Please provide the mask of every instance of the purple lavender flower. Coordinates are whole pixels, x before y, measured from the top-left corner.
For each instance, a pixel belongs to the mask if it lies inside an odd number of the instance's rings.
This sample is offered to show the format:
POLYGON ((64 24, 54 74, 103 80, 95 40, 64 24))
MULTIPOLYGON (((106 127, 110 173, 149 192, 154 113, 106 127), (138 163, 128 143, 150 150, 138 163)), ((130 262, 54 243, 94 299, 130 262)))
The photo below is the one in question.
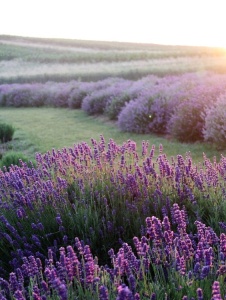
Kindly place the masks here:
POLYGON ((15 300, 26 300, 26 299, 23 294, 22 291, 17 290, 14 294, 15 300))
POLYGON ((185 214, 182 213, 182 210, 180 210, 178 205, 179 204, 175 203, 173 205, 173 217, 178 226, 178 231, 186 232, 186 225, 185 214))
POLYGON ((134 276, 134 275, 131 274, 128 279, 129 283, 130 289, 131 290, 133 294, 135 294, 136 288, 136 280, 134 276))
POLYGON ((33 300, 42 300, 42 297, 38 294, 35 292, 32 293, 33 300))
POLYGON ((200 288, 198 288, 196 292, 197 294, 197 300, 204 300, 203 293, 202 289, 200 288))
POLYGON ((60 214, 58 213, 56 218, 56 222, 60 225, 62 225, 63 222, 62 221, 60 214))
POLYGON ((180 266, 179 268, 179 272, 183 277, 186 273, 186 262, 183 256, 181 258, 180 256, 180 261, 179 262, 180 266))
POLYGON ((120 285, 117 289, 118 293, 116 300, 133 300, 133 295, 129 288, 124 284, 120 285))
POLYGON ((80 255, 84 255, 84 247, 78 237, 76 237, 75 240, 75 244, 78 250, 80 255))
POLYGON ((174 232, 171 229, 171 227, 168 216, 164 216, 164 218, 162 224, 164 231, 164 238, 167 245, 167 246, 171 246, 173 243, 174 232))
POLYGON ((218 281, 214 281, 213 285, 212 286, 212 296, 211 300, 223 300, 220 293, 220 286, 218 281))
POLYGON ((208 266, 204 266, 201 271, 200 278, 203 279, 208 276, 208 275, 210 271, 210 267, 208 266))
POLYGON ((137 253, 139 256, 143 256, 143 257, 147 254, 150 247, 149 246, 147 243, 147 241, 146 237, 142 237, 142 239, 140 242, 139 240, 136 236, 135 238, 134 236, 133 241, 136 248, 137 253))
POLYGON ((151 295, 150 300, 156 300, 157 299, 156 295, 157 294, 153 292, 151 295))
POLYGON ((199 262, 197 262, 194 267, 194 275, 197 277, 199 277, 200 272, 201 268, 201 266, 199 262))
POLYGON ((140 295, 141 294, 137 293, 134 295, 134 300, 140 300, 141 298, 140 299, 140 295))
POLYGON ((47 285, 46 281, 42 280, 41 283, 41 287, 44 292, 47 293, 49 290, 48 283, 47 285))
POLYGON ((39 298, 38 298, 39 296, 41 300, 40 294, 40 290, 37 284, 36 283, 33 287, 33 294, 37 295, 36 296, 36 299, 39 300, 39 298))
POLYGON ((3 294, 2 295, 2 291, 0 291, 0 300, 7 300, 3 294))
POLYGON ((48 260, 51 265, 53 262, 53 253, 52 249, 49 248, 48 251, 48 260))
POLYGON ((67 289, 67 288, 65 284, 61 283, 58 288, 58 293, 60 297, 60 300, 66 300, 68 299, 67 294, 68 296, 67 289))
POLYGON ((108 294, 108 290, 105 286, 101 285, 99 288, 99 299, 102 300, 109 300, 108 294))
POLYGON ((226 259, 226 234, 222 233, 220 235, 220 251, 222 254, 224 258, 225 261, 226 259))
POLYGON ((19 288, 20 286, 17 279, 16 274, 12 272, 11 274, 10 272, 9 285, 9 286, 11 293, 15 293, 19 288))

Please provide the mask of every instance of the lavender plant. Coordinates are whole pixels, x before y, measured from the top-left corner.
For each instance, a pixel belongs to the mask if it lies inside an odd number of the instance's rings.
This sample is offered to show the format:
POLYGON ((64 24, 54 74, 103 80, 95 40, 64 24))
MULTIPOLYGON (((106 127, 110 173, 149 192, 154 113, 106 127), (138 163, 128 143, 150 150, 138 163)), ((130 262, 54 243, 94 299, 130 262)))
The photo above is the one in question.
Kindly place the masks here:
POLYGON ((178 81, 178 76, 170 76, 162 78, 161 80, 155 88, 156 90, 154 97, 153 103, 151 108, 150 121, 149 127, 151 132, 159 133, 164 134, 168 133, 168 128, 169 122, 174 113, 178 106, 182 102, 186 99, 190 99, 190 94, 195 87, 196 87, 198 83, 198 77, 194 74, 185 74, 180 76, 180 78, 178 81))
POLYGON ((112 119, 117 119, 119 114, 125 105, 132 100, 134 100, 140 96, 143 92, 144 90, 149 89, 157 84, 158 84, 159 79, 158 77, 153 75, 149 75, 139 80, 132 82, 125 81, 125 86, 122 86, 122 90, 121 93, 118 93, 117 96, 112 98, 107 104, 105 111, 109 118, 112 119))
POLYGON ((221 77, 217 76, 214 76, 210 78, 204 76, 204 80, 198 85, 189 93, 189 97, 184 98, 184 100, 179 104, 171 118, 168 126, 168 130, 172 136, 183 142, 194 142, 199 140, 203 140, 203 132, 205 121, 204 116, 205 110, 212 106, 216 101, 218 96, 224 91, 225 87, 225 82, 223 82, 221 77))
POLYGON ((108 116, 110 120, 117 120, 119 114, 124 106, 131 100, 132 100, 131 96, 129 95, 127 91, 124 92, 124 93, 117 95, 111 98, 110 101, 108 101, 105 108, 105 112, 107 116, 108 116))
POLYGON ((203 132, 202 134, 204 123, 204 119, 202 115, 206 107, 206 101, 200 101, 195 98, 182 102, 176 109, 173 115, 170 120, 168 127, 168 130, 171 135, 181 142, 193 142, 203 140, 203 132))
POLYGON ((218 97, 217 101, 208 109, 206 110, 205 115, 205 125, 203 129, 203 133, 205 141, 210 141, 217 145, 220 148, 225 148, 226 146, 226 95, 222 93, 222 95, 218 97))
POLYGON ((44 105, 44 104, 40 98, 40 93, 41 85, 39 84, 32 84, 34 85, 26 84, 13 84, 11 85, 7 85, 3 86, 3 91, 1 91, 2 96, 1 94, 0 98, 3 98, 0 102, 2 106, 27 107, 32 106, 40 106, 44 105), (36 96, 39 95, 38 97, 36 96))
POLYGON ((142 95, 136 99, 132 100, 128 103, 127 102, 124 108, 123 108, 118 117, 118 125, 120 129, 120 130, 129 132, 142 133, 146 133, 150 132, 150 128, 149 128, 151 113, 151 108, 153 101, 153 97, 151 97, 148 92, 147 95, 142 95))
POLYGON ((108 85, 103 87, 104 88, 94 90, 91 94, 87 95, 83 100, 82 105, 82 109, 86 112, 91 115, 96 114, 103 114, 105 111, 107 105, 115 98, 122 93, 123 88, 129 84, 130 83, 122 79, 113 78, 111 82, 108 83, 108 85))
POLYGON ((74 109, 80 109, 82 104, 83 99, 94 90, 98 88, 97 87, 95 83, 91 82, 77 82, 73 88, 68 98, 68 107, 74 109), (95 89, 94 87, 95 85, 95 89))

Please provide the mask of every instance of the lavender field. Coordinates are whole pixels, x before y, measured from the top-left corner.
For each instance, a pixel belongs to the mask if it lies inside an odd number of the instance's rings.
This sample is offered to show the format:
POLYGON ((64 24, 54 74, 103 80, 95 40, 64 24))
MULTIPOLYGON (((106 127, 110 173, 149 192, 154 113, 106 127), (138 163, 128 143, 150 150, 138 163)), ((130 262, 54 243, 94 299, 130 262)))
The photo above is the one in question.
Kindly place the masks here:
POLYGON ((25 163, 0 172, 1 184, 0 198, 1 202, 0 232, 1 266, 1 299, 224 299, 226 292, 225 288, 226 238, 226 223, 225 186, 226 162, 223 156, 219 162, 211 162, 205 156, 199 166, 193 165, 191 156, 183 157, 179 155, 174 159, 167 158, 161 146, 158 150, 144 141, 142 147, 142 155, 138 155, 134 141, 128 141, 119 147, 113 140, 107 141, 101 136, 99 141, 92 140, 92 148, 85 143, 78 144, 71 148, 36 155, 37 168, 28 167, 25 163))
MULTIPOLYGON (((124 132, 139 134, 144 137, 141 146, 131 139, 119 144, 113 138, 107 139, 102 135, 97 139, 90 137, 90 142, 76 142, 70 147, 49 149, 46 153, 36 152, 33 162, 28 162, 22 156, 18 163, 7 166, 1 163, 7 153, 0 154, 0 228, 0 300, 69 300, 73 299, 120 300, 226 300, 226 78, 223 61, 225 53, 208 48, 172 48, 143 45, 141 49, 136 45, 101 43, 77 42, 56 40, 51 42, 46 40, 0 37, 0 66, 4 67, 0 73, 0 122, 5 109, 50 108, 76 110, 90 116, 107 119, 118 128, 118 135, 124 132), (155 145, 146 140, 147 136, 157 135, 176 142, 180 145, 199 143, 200 147, 207 144, 218 150, 218 156, 209 158, 204 152, 201 160, 197 164, 188 148, 186 155, 169 156, 161 144, 155 145), (74 74, 73 64, 80 65, 79 74, 74 74), (83 71, 90 80, 86 80, 81 75, 83 71), (136 79, 126 75, 133 73, 136 79)), ((1 145, 5 151, 9 143, 2 138, 1 145)))

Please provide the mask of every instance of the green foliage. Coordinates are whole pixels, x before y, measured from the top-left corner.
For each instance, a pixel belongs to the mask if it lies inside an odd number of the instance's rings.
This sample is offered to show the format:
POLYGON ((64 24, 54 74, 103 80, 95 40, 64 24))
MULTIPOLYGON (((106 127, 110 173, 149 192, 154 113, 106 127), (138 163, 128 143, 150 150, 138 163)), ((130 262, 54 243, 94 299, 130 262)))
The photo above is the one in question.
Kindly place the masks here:
POLYGON ((0 123, 0 139, 2 143, 5 143, 12 140, 15 130, 15 128, 11 125, 4 123, 0 123))
POLYGON ((10 152, 5 152, 7 153, 3 155, 0 166, 4 169, 9 170, 12 164, 13 165, 22 166, 24 162, 25 163, 30 167, 34 166, 34 163, 33 163, 29 160, 27 156, 26 157, 23 153, 12 151, 8 151, 10 152))

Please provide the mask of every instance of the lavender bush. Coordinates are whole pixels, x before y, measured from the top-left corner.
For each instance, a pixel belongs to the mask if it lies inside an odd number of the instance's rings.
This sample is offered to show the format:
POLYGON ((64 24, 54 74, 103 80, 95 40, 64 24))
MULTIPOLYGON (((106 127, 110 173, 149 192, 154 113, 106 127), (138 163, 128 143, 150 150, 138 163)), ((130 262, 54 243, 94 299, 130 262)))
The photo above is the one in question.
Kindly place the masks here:
POLYGON ((51 96, 47 101, 47 105, 57 107, 68 107, 68 100, 72 91, 74 87, 74 84, 70 83, 71 84, 59 84, 58 82, 57 86, 53 88, 50 94, 51 96))
POLYGON ((20 107, 24 107, 33 106, 33 100, 34 102, 34 106, 40 106, 43 104, 38 105, 38 102, 37 105, 33 98, 39 88, 39 85, 33 85, 32 90, 29 84, 25 84, 21 85, 19 84, 15 84, 11 86, 9 85, 5 85, 1 91, 1 105, 8 106, 20 107))
POLYGON ((48 96, 45 92, 44 85, 38 84, 14 84, 10 85, 2 85, 0 88, 0 105, 2 106, 27 107, 33 107, 31 106, 37 107, 46 105, 46 98, 48 98, 48 96))
POLYGON ((159 78, 158 77, 153 75, 149 75, 139 80, 133 82, 125 81, 125 85, 122 86, 122 88, 121 93, 118 93, 116 97, 112 97, 107 103, 105 110, 105 112, 110 119, 117 120, 118 116, 122 109, 126 104, 127 103, 137 98, 142 94, 144 90, 153 86, 158 83, 159 78))
POLYGON ((225 90, 226 84, 222 77, 218 75, 212 75, 210 78, 206 76, 203 79, 195 88, 193 88, 175 110, 172 116, 168 126, 168 130, 172 136, 183 142, 194 142, 199 140, 203 140, 203 132, 205 121, 204 117, 205 113, 205 110, 212 106, 216 101, 218 96, 225 90))
POLYGON ((105 111, 107 104, 111 102, 114 98, 118 97, 122 92, 122 90, 130 84, 130 82, 122 79, 114 78, 113 78, 107 85, 100 89, 96 89, 90 94, 86 96, 83 100, 82 105, 82 109, 90 115, 99 114, 103 114, 105 111))
POLYGON ((175 110, 174 114, 172 116, 168 125, 168 130, 171 135, 177 139, 182 142, 193 142, 203 140, 203 130, 204 122, 203 113, 206 108, 206 103, 205 99, 201 101, 194 98, 187 100, 183 101, 175 110))
POLYGON ((129 95, 128 91, 123 92, 125 93, 121 93, 117 95, 114 95, 114 97, 110 98, 106 105, 105 110, 106 115, 108 116, 110 120, 117 120, 118 116, 122 109, 125 105, 127 103, 132 99, 131 95, 129 95))
POLYGON ((170 76, 162 78, 161 80, 155 88, 155 93, 153 103, 151 108, 150 117, 150 122, 149 127, 151 132, 163 134, 168 133, 168 128, 169 122, 174 113, 178 106, 182 102, 186 99, 189 99, 191 91, 196 87, 198 83, 198 79, 196 74, 184 74, 179 77, 177 76, 170 76))
POLYGON ((160 107, 163 102, 167 102, 166 93, 165 93, 167 86, 170 82, 170 78, 167 78, 167 84, 163 83, 160 85, 156 79, 151 78, 152 80, 147 86, 147 82, 140 82, 143 84, 143 88, 140 87, 139 93, 136 93, 136 98, 127 102, 123 108, 118 116, 118 125, 120 130, 124 131, 140 133, 147 133, 153 131, 157 132, 161 132, 165 126, 164 115, 165 113, 167 116, 166 105, 164 108, 165 112, 160 112, 155 110, 157 102, 160 107))
POLYGON ((207 109, 205 119, 205 125, 203 131, 204 138, 206 141, 210 141, 214 143, 219 147, 222 148, 226 147, 226 95, 222 93, 221 97, 220 95, 214 105, 207 109))
POLYGON ((95 84, 91 82, 77 82, 77 83, 73 88, 68 98, 68 107, 74 109, 80 109, 82 104, 83 99, 94 90, 95 90, 96 86, 94 89, 95 84))
POLYGON ((150 125, 151 110, 151 106, 153 102, 153 98, 151 97, 142 95, 136 99, 131 101, 125 105, 125 106, 120 113, 118 117, 118 125, 120 129, 120 130, 125 131, 139 133, 146 133, 150 132, 149 123, 150 125))
POLYGON ((128 131, 142 133, 154 132, 159 133, 169 133, 174 137, 181 141, 195 141, 203 139, 203 135, 204 119, 203 115, 206 109, 215 103, 217 98, 226 88, 224 76, 208 73, 203 75, 193 74, 186 74, 179 76, 168 76, 155 81, 153 85, 149 85, 149 87, 142 91, 135 101, 124 107, 119 116, 118 121, 119 128, 124 131, 128 131), (141 96, 146 93, 145 97, 141 96), (148 96, 151 101, 148 101, 148 96))
POLYGON ((72 90, 68 99, 68 107, 77 109, 81 108, 83 100, 86 96, 88 96, 92 93, 99 90, 107 88, 110 85, 114 82, 114 79, 108 78, 107 79, 98 81, 96 82, 82 82, 78 81, 73 87, 73 90, 72 90))

